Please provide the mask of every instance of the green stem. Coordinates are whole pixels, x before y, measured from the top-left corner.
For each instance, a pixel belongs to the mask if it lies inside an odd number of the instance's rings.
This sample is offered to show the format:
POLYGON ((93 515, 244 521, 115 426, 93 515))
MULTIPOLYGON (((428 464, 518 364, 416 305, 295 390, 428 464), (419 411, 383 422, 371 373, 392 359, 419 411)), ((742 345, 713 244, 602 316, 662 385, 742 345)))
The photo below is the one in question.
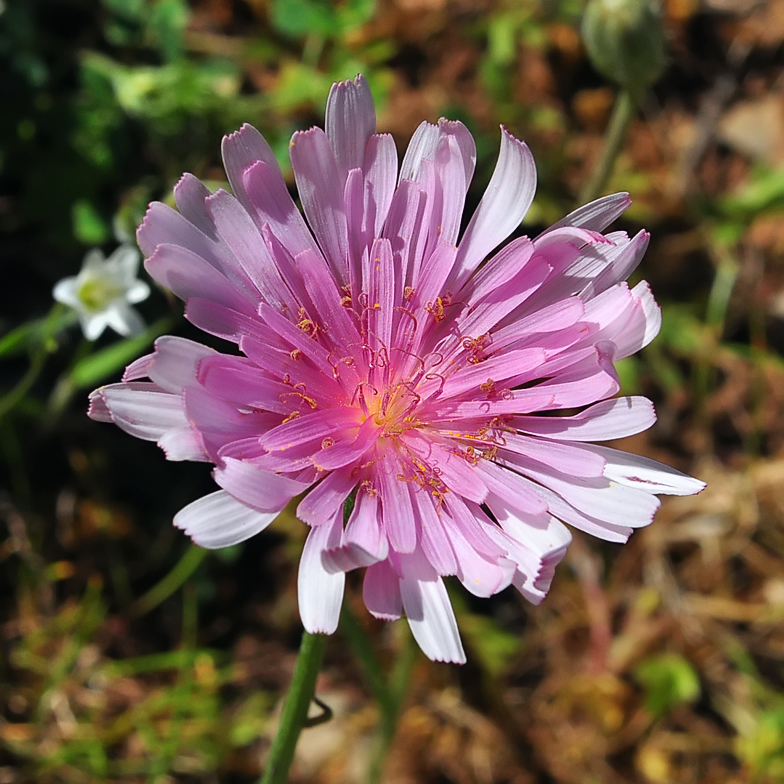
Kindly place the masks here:
POLYGON ((621 150, 628 127, 634 115, 637 104, 635 96, 627 89, 622 88, 616 99, 605 137, 604 145, 599 163, 581 194, 580 199, 580 204, 584 204, 594 200, 602 194, 611 175, 617 158, 621 150))
POLYGON ((284 705, 279 727, 271 748, 265 772, 259 784, 286 784, 288 777, 288 773, 294 754, 298 738, 307 718, 308 709, 314 696, 316 679, 321 665, 327 637, 321 634, 312 634, 304 632, 295 669, 290 688, 284 705))
POLYGON ((387 700, 382 719, 379 741, 369 767, 368 778, 369 784, 379 784, 383 779, 384 767, 396 735, 398 727, 398 721, 409 684, 411 673, 417 654, 418 649, 413 642, 413 637, 409 634, 406 639, 403 650, 400 654, 389 678, 389 682, 386 690, 387 700))
POLYGON ((206 556, 208 551, 196 545, 191 545, 179 561, 168 574, 132 605, 130 612, 135 616, 142 616, 149 612, 178 590, 193 573, 206 556))
POLYGON ((398 720, 407 689, 417 650, 409 634, 404 648, 389 678, 385 677, 374 651, 371 641, 355 617, 346 602, 343 606, 341 621, 341 630, 354 654, 361 664, 370 689, 379 707, 381 715, 377 741, 370 764, 367 778, 368 784, 377 784, 382 780, 383 768, 397 732, 398 720))
POLYGON ((30 366, 25 374, 15 387, 0 399, 0 420, 17 405, 26 395, 37 379, 43 369, 47 353, 44 347, 38 349, 32 354, 30 366))

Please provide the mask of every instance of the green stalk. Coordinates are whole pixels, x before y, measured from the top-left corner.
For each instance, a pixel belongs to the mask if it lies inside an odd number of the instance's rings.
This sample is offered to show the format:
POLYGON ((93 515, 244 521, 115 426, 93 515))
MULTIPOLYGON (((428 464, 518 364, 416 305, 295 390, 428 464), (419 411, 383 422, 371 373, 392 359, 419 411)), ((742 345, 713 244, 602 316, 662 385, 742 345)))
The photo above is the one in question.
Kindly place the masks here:
POLYGON ((316 678, 319 672, 327 638, 324 634, 312 634, 304 632, 293 677, 285 703, 277 733, 272 745, 266 769, 259 784, 286 784, 290 767, 300 733, 306 721, 309 707, 314 695, 316 678))
POLYGON ((130 611, 132 615, 139 617, 149 612, 168 598, 184 584, 207 555, 208 550, 192 544, 171 571, 146 593, 133 604, 130 611))
POLYGON ((580 204, 585 204, 597 198, 602 194, 611 175, 618 156, 622 148, 628 126, 633 118, 637 105, 637 100, 630 90, 622 88, 616 99, 605 137, 604 145, 599 163, 580 196, 580 204))

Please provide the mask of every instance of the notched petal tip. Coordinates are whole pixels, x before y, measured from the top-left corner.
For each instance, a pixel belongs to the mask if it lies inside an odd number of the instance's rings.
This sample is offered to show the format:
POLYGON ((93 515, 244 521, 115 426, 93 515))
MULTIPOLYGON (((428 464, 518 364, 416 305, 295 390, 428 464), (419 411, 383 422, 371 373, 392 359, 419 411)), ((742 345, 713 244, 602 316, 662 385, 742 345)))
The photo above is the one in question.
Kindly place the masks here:
POLYGON ((95 421, 106 422, 112 422, 113 420, 111 413, 106 403, 105 397, 103 393, 103 387, 92 391, 88 397, 89 404, 88 405, 87 416, 95 421))

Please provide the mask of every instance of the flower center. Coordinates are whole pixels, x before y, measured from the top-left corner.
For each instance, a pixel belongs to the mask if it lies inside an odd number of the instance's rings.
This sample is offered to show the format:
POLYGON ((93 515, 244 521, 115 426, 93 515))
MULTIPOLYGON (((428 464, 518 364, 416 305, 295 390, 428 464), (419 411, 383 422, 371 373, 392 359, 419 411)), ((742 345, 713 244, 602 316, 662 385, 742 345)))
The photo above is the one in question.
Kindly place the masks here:
POLYGON ((91 275, 85 279, 77 289, 76 295, 88 313, 97 313, 107 309, 113 301, 123 294, 123 289, 113 281, 101 276, 91 275))
POLYGON ((398 436, 406 430, 417 426, 417 422, 413 414, 421 398, 414 390, 413 385, 409 382, 401 382, 388 387, 380 394, 373 394, 368 401, 368 416, 372 416, 375 423, 383 429, 383 435, 390 437, 398 436))

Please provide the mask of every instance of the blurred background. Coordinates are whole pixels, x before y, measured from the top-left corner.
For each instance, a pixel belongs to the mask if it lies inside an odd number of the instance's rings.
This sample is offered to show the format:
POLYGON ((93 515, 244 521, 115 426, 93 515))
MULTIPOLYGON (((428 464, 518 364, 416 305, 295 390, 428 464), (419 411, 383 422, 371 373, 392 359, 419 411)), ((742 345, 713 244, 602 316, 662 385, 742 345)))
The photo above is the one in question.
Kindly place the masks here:
MULTIPOLYGON (((71 312, 52 301, 52 286, 77 272, 90 248, 109 253, 132 237, 150 199, 166 199, 183 170, 221 185, 220 137, 247 121, 257 126, 275 149, 291 183, 286 149, 292 132, 320 122, 331 81, 366 74, 379 108, 379 130, 393 133, 401 152, 418 123, 444 116, 465 121, 477 140, 478 164, 466 214, 477 204, 497 158, 500 122, 529 143, 539 167, 538 197, 519 233, 537 233, 572 209, 595 168, 618 88, 591 65, 580 35, 581 0, 49 0, 0 0, 0 784, 122 782, 243 784, 258 779, 274 731, 279 701, 291 677, 301 630, 296 603, 296 566, 306 529, 288 510, 267 532, 238 547, 205 555, 170 525, 177 509, 213 489, 207 466, 166 462, 160 449, 85 417, 87 392, 118 377, 163 331, 205 340, 183 320, 181 304, 156 287, 139 308, 149 328, 129 340, 108 331, 96 342, 85 341, 71 312)), ((352 611, 329 643, 318 691, 334 717, 303 734, 292 774, 297 782, 389 782, 395 784, 733 784, 784 780, 784 1, 668 0, 662 5, 668 59, 659 79, 643 93, 606 190, 630 190, 635 202, 615 228, 652 231, 652 245, 636 275, 649 280, 665 314, 660 338, 620 367, 625 394, 647 394, 658 406, 659 423, 623 447, 664 461, 709 482, 698 497, 666 500, 655 522, 621 547, 577 536, 543 606, 531 607, 513 589, 481 602, 450 585, 469 659, 464 668, 430 663, 413 646, 405 624, 376 623, 362 607, 359 576, 349 579, 347 602, 352 611)))

